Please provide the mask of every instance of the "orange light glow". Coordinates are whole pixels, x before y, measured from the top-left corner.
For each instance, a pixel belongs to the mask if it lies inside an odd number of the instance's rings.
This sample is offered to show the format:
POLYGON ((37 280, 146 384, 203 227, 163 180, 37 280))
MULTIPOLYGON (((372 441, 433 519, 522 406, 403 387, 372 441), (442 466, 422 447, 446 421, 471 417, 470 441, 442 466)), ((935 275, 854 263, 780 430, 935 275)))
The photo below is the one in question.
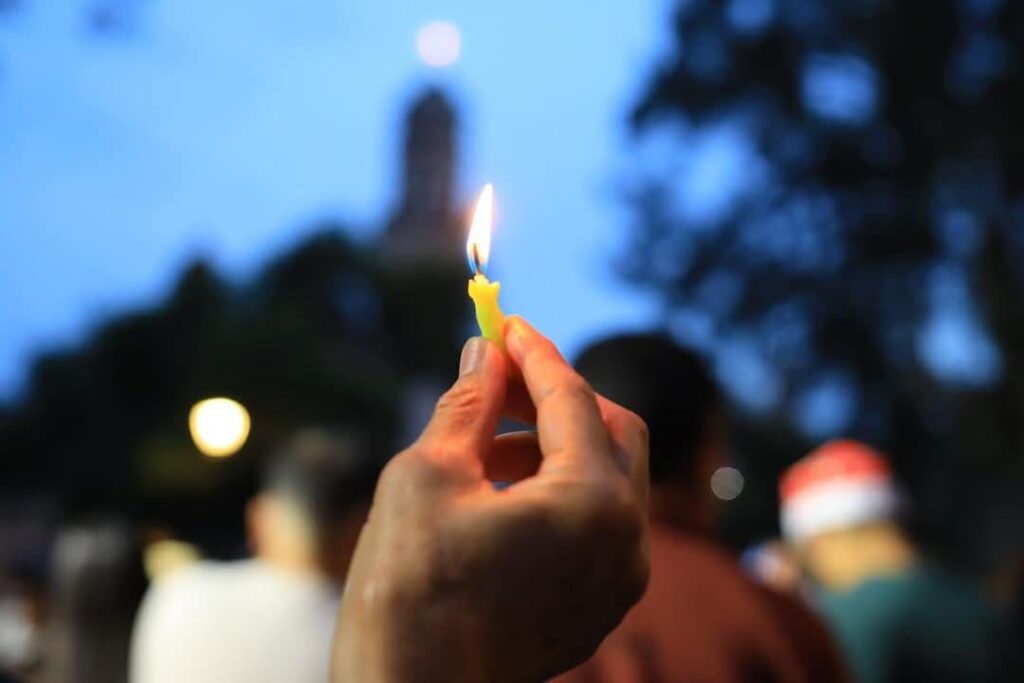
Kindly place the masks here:
POLYGON ((467 256, 471 270, 475 272, 483 272, 486 268, 489 258, 494 207, 493 190, 493 184, 487 183, 482 190, 476 204, 467 241, 467 256))

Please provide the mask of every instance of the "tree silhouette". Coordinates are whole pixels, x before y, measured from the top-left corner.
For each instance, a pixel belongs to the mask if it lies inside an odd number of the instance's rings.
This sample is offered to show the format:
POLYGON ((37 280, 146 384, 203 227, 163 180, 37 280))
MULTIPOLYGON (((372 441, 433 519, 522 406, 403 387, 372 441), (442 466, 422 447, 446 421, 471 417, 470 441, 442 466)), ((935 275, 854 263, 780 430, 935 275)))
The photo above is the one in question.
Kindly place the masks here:
POLYGON ((997 0, 738 0, 707 2, 680 2, 674 16, 672 53, 659 64, 631 119, 640 141, 671 139, 684 146, 717 134, 737 169, 717 179, 721 201, 709 209, 695 206, 694 176, 708 168, 686 169, 684 153, 643 172, 629 190, 636 222, 621 270, 632 282, 662 294, 668 323, 681 339, 708 349, 740 401, 752 467, 768 480, 812 441, 842 432, 869 439, 891 450, 901 471, 924 502, 926 526, 942 526, 940 508, 959 487, 983 496, 984 486, 965 487, 963 483, 1007 471, 1019 459, 1024 423, 1024 318, 1021 314, 1024 195, 1024 6, 997 0), (787 448, 758 450, 765 434, 782 429, 797 433, 787 448))
POLYGON ((81 347, 40 356, 34 364, 25 396, 0 415, 0 444, 5 474, 0 486, 5 491, 46 490, 55 494, 68 512, 105 508, 133 513, 137 518, 171 523, 173 529, 224 553, 241 548, 241 506, 251 492, 259 462, 295 429, 311 426, 342 428, 360 434, 381 459, 392 452, 399 429, 403 383, 411 377, 450 375, 470 311, 464 295, 464 267, 457 254, 452 263, 405 260, 397 263, 376 247, 352 243, 339 224, 320 225, 308 239, 272 261, 250 281, 234 285, 219 278, 209 264, 199 261, 186 268, 166 301, 151 309, 118 316, 99 327, 81 347), (192 447, 185 422, 191 405, 202 397, 227 394, 245 404, 253 418, 251 438, 237 456, 221 461, 206 460, 192 447))

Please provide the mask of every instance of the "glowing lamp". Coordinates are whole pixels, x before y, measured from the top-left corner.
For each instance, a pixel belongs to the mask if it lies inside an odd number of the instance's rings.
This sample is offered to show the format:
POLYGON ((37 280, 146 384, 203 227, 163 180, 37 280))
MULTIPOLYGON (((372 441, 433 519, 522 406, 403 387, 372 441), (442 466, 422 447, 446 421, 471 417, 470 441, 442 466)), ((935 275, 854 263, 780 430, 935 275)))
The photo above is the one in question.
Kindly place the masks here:
POLYGON ((191 409, 189 415, 189 428, 192 439, 199 451, 210 457, 225 457, 236 453, 245 443, 249 434, 251 424, 249 414, 243 405, 229 398, 217 397, 203 400, 195 404, 191 409))
POLYGON ((498 297, 500 290, 500 282, 491 282, 486 278, 485 272, 489 258, 493 217, 493 185, 487 184, 480 193, 474 212, 467 242, 467 257, 473 275, 468 284, 468 293, 474 303, 476 318, 482 335, 504 349, 504 339, 503 332, 505 317, 498 304, 498 297))

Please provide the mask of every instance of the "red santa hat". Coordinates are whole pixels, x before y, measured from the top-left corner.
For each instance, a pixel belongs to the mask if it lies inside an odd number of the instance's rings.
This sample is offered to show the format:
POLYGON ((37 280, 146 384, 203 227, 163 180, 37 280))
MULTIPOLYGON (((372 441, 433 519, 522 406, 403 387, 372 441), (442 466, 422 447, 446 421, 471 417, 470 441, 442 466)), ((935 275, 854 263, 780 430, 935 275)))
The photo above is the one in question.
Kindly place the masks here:
POLYGON ((845 528, 873 521, 892 519, 896 514, 898 498, 890 466, 882 454, 866 445, 855 441, 841 440, 826 443, 788 468, 780 479, 781 523, 783 534, 790 541, 799 542, 826 531, 845 528))

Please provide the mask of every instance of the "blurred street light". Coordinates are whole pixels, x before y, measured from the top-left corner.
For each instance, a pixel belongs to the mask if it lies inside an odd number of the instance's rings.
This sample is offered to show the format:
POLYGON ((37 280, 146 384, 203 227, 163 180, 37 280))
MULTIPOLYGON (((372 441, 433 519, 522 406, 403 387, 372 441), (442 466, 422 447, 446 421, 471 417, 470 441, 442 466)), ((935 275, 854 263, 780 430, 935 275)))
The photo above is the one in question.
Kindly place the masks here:
POLYGON ((240 449, 246 441, 250 430, 250 417, 247 410, 238 402, 228 398, 218 397, 203 400, 195 404, 189 412, 189 428, 193 441, 198 449, 204 454, 211 457, 224 457, 232 455, 240 449))
POLYGON ((745 480, 741 472, 735 468, 731 467, 720 467, 712 475, 710 481, 710 486, 713 493, 717 498, 727 501, 735 499, 741 494, 745 484, 745 480))

